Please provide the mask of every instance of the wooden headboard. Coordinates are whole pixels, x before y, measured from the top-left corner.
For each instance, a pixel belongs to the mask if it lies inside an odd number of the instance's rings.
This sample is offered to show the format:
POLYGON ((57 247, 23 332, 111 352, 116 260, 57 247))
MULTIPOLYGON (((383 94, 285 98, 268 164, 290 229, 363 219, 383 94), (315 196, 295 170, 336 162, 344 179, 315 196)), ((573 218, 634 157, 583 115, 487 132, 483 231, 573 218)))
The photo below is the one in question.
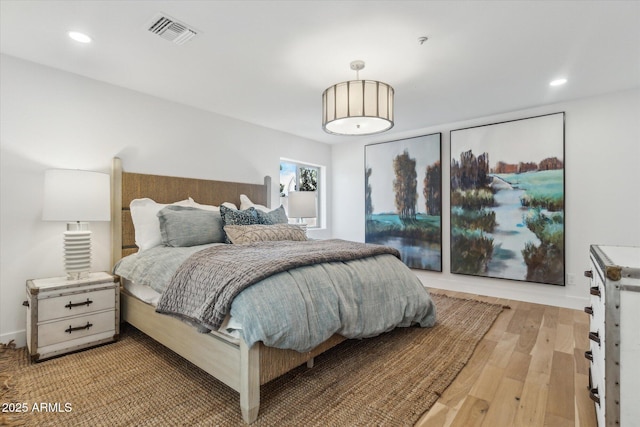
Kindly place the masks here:
POLYGON ((266 176, 263 184, 253 184, 153 175, 123 172, 121 159, 115 157, 112 163, 111 186, 111 210, 112 266, 124 256, 137 252, 138 248, 135 244, 135 235, 129 207, 130 203, 133 199, 147 197, 159 203, 170 203, 191 197, 200 204, 213 205, 219 205, 225 202, 231 202, 240 207, 240 195, 245 193, 255 204, 270 205, 271 178, 266 176))

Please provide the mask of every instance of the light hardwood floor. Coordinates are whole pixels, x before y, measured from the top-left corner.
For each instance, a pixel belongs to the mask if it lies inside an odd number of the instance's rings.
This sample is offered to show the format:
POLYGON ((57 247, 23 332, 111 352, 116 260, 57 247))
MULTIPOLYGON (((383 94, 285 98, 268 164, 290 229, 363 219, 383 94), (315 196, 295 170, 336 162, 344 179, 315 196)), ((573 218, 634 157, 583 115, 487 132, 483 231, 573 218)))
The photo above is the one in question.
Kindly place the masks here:
POLYGON ((480 426, 492 427, 535 426, 563 427, 567 426, 596 427, 594 403, 590 400, 587 388, 588 382, 588 363, 583 354, 589 347, 588 336, 589 322, 588 315, 582 311, 483 296, 433 289, 432 292, 463 298, 477 299, 512 307, 503 311, 480 343, 471 359, 455 380, 434 405, 417 423, 417 427, 459 426, 463 427, 480 426))

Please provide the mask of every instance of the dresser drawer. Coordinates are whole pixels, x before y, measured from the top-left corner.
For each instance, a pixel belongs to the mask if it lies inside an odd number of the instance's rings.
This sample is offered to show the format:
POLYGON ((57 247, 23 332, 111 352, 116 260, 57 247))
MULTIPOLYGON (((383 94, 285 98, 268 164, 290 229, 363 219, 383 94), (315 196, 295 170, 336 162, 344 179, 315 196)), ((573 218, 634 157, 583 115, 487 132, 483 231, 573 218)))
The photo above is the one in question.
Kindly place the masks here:
POLYGON ((105 332, 113 331, 115 335, 116 315, 115 309, 98 313, 93 313, 81 316, 67 318, 38 325, 38 346, 43 347, 105 332))
POLYGON ((112 286, 110 289, 80 292, 56 297, 46 298, 39 300, 38 317, 38 322, 45 322, 51 320, 84 314, 109 309, 113 309, 115 305, 116 291, 112 286))
POLYGON ((602 327, 604 330, 605 306, 605 299, 606 297, 604 287, 598 271, 595 266, 591 265, 591 269, 584 274, 591 279, 589 281, 590 293, 589 306, 585 307, 585 311, 590 315, 590 320, 591 330, 594 330, 594 323, 598 327, 602 327))
MULTIPOLYGON (((592 297, 589 308, 590 310, 590 330, 595 331, 599 329, 604 331, 605 321, 605 310, 600 301, 596 298, 592 297)), ((589 314, 589 310, 584 310, 587 311, 589 314)))

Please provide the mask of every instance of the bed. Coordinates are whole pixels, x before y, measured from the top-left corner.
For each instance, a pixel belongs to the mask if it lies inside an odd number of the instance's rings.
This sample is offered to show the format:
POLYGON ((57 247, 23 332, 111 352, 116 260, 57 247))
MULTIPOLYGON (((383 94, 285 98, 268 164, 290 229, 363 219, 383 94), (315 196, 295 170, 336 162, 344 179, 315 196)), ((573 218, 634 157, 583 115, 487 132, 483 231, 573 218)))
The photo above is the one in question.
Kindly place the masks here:
MULTIPOLYGON (((305 363, 311 368, 316 356, 342 342, 346 338, 336 333, 306 351, 300 351, 272 347, 259 342, 249 346, 241 337, 234 337, 214 329, 205 334, 178 318, 157 313, 156 307, 135 297, 123 288, 121 295, 121 320, 130 324, 191 362, 238 392, 243 420, 247 423, 252 423, 257 419, 260 401, 260 385, 265 383, 305 363)), ((116 265, 121 259, 138 251, 135 241, 135 233, 129 205, 133 199, 149 198, 159 203, 171 203, 189 197, 202 204, 218 206, 228 201, 240 205, 240 195, 244 195, 257 204, 269 207, 271 186, 270 178, 266 177, 263 184, 250 184, 132 173, 123 171, 120 159, 114 157, 112 171, 112 264, 116 265)))

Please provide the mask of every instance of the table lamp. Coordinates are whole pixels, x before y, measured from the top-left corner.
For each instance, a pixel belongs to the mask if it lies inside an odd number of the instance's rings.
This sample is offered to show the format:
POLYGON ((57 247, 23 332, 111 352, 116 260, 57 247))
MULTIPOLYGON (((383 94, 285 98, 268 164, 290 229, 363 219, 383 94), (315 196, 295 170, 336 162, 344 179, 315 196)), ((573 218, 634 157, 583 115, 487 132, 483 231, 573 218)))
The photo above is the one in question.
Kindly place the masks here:
POLYGON ((65 268, 68 280, 86 279, 89 275, 91 259, 91 234, 88 221, 110 221, 110 175, 103 173, 80 170, 51 169, 45 171, 44 199, 42 219, 49 221, 68 221, 67 230, 64 234, 64 252, 65 268))
POLYGON ((291 218, 298 218, 300 223, 302 218, 314 218, 317 216, 316 211, 316 191, 290 191, 288 194, 288 216, 291 218))

